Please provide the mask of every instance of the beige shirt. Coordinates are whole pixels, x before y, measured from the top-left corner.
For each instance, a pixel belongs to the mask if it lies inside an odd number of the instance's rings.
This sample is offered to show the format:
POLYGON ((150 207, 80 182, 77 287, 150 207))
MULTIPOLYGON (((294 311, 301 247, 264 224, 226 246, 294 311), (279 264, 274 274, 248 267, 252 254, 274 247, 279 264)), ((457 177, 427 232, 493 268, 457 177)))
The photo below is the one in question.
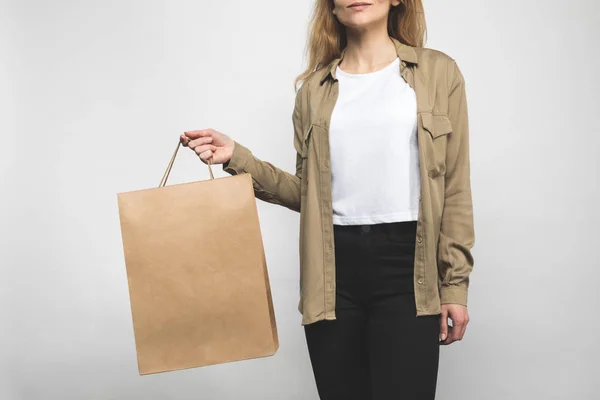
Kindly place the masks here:
MULTIPOLYGON (((401 61, 399 73, 415 91, 417 99, 417 134, 419 150, 421 188, 415 245, 414 278, 416 316, 441 314, 441 304, 451 303, 467 305, 469 278, 474 262, 471 252, 475 239, 474 233, 470 174, 468 117, 464 79, 454 59, 437 50, 406 45, 391 37, 401 61)), ((236 141, 232 158, 223 165, 223 170, 231 174, 249 173, 252 177, 255 195, 258 199, 283 206, 300 213, 299 257, 300 261, 300 295, 298 310, 302 315, 302 326, 322 320, 336 320, 336 298, 335 257, 332 214, 332 197, 329 143, 329 126, 332 113, 339 91, 336 68, 345 54, 345 47, 339 56, 309 76, 297 92, 292 116, 294 129, 293 144, 296 150, 296 173, 292 174, 254 156, 249 149, 236 141)))

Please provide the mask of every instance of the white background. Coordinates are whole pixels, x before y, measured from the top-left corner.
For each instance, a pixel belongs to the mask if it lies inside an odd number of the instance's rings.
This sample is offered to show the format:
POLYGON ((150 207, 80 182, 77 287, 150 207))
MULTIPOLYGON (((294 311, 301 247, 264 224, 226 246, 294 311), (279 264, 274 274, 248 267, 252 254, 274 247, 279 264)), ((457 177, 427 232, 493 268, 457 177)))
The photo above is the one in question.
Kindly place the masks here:
MULTIPOLYGON (((293 173, 295 158, 291 117, 294 97, 293 80, 307 62, 303 57, 311 1, 115 1, 2 1, 0 5, 0 399, 318 399, 297 306, 298 298, 298 214, 276 205, 259 202, 259 212, 282 348, 273 357, 139 377, 115 193, 157 186, 182 131, 212 127, 247 145, 256 156, 293 173)), ((466 79, 470 118, 472 177, 476 238, 469 304, 471 320, 464 341, 442 348, 437 398, 442 400, 597 399, 600 350, 598 227, 600 223, 598 182, 600 133, 599 78, 600 7, 597 1, 464 0, 460 1, 425 1, 429 33, 427 45, 455 57, 466 79)), ((209 179, 207 168, 187 149, 177 157, 169 183, 209 179)), ((228 176, 218 165, 212 169, 217 176, 228 176)))

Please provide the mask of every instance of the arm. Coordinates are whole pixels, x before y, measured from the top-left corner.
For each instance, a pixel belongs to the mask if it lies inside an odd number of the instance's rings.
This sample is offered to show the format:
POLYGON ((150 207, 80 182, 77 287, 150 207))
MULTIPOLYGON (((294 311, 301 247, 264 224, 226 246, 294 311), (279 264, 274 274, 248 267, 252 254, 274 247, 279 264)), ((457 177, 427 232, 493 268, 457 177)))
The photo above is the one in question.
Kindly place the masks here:
POLYGON ((452 131, 448 137, 447 144, 445 184, 445 199, 438 248, 438 269, 441 279, 440 295, 442 304, 460 304, 466 306, 469 282, 469 276, 473 268, 474 262, 471 252, 475 240, 470 179, 469 136, 467 103, 464 78, 455 61, 451 58, 448 62, 449 93, 448 98, 448 114, 452 127, 452 131))
POLYGON ((251 175, 256 198, 271 203, 281 205, 295 211, 300 212, 300 184, 302 160, 301 155, 301 148, 303 136, 303 131, 301 117, 301 111, 303 91, 303 85, 296 93, 295 105, 292 116, 294 133, 294 146, 296 150, 296 171, 295 175, 286 172, 266 161, 262 161, 252 154, 250 150, 236 141, 231 159, 223 164, 223 170, 233 175, 247 172, 251 175))

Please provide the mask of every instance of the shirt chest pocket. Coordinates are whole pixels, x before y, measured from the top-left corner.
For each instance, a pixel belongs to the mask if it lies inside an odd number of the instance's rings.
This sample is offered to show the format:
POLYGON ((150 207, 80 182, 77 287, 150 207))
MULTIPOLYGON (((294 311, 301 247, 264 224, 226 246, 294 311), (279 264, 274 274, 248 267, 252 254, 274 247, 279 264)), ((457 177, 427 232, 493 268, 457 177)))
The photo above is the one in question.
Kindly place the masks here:
POLYGON ((309 173, 308 169, 309 167, 309 155, 312 149, 312 131, 314 125, 310 124, 304 132, 303 137, 301 151, 302 164, 301 169, 301 176, 300 189, 301 195, 305 195, 308 187, 309 173))
POLYGON ((442 114, 435 114, 431 112, 419 112, 419 120, 424 134, 418 137, 422 138, 421 143, 425 160, 424 159, 428 175, 433 178, 445 174, 446 170, 446 152, 448 136, 452 131, 451 123, 448 117, 442 114))

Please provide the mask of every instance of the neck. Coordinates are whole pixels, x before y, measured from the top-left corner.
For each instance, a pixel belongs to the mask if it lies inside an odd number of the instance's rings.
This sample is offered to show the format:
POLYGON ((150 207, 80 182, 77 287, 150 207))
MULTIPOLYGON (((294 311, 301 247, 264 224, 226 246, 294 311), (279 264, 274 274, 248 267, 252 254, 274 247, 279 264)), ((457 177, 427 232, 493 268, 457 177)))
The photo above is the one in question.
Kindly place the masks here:
POLYGON ((368 73, 377 70, 393 61, 398 56, 394 45, 386 31, 377 31, 353 32, 348 29, 346 51, 340 65, 345 71, 352 73, 368 73))

